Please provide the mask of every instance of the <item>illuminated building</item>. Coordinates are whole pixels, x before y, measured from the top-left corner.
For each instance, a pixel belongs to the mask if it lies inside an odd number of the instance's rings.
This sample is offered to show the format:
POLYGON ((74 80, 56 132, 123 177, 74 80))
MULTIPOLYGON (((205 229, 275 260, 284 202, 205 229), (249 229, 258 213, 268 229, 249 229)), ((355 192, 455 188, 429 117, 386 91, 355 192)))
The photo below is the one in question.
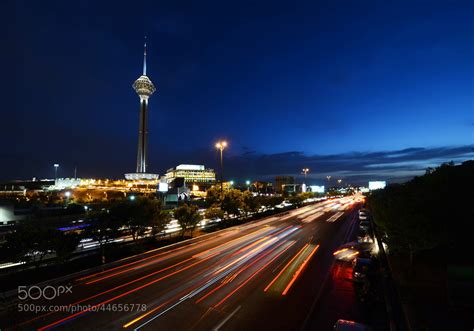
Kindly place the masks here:
POLYGON ((147 75, 146 70, 146 42, 144 46, 144 51, 143 74, 134 82, 133 87, 140 99, 139 133, 138 138, 138 147, 137 156, 136 173, 131 173, 125 174, 126 179, 133 180, 138 180, 145 179, 150 180, 159 178, 157 174, 147 173, 147 137, 148 133, 147 129, 148 107, 148 103, 149 97, 157 90, 147 75))
POLYGON ((294 184, 295 182, 294 177, 290 176, 277 176, 275 179, 276 186, 275 184, 275 186, 276 192, 281 193, 283 192, 283 186, 285 185, 294 184))
POLYGON ((260 193, 273 193, 273 184, 270 182, 258 181, 254 181, 256 182, 251 183, 250 190, 253 191, 260 193))
POLYGON ((200 190, 204 190, 214 184, 216 180, 216 176, 213 169, 206 169, 204 165, 197 165, 181 164, 174 168, 168 169, 164 177, 165 177, 167 183, 171 183, 180 178, 184 178, 184 184, 194 190, 197 188, 200 190))

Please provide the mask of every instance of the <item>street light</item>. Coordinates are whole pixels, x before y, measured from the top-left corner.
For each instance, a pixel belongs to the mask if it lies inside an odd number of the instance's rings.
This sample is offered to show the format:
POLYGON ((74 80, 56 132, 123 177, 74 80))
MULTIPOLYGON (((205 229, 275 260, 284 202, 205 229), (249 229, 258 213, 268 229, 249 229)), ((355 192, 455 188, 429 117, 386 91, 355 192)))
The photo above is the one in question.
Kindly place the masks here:
POLYGON ((246 180, 246 183, 245 181, 247 188, 247 190, 250 191, 250 180, 246 180))
POLYGON ((328 182, 328 188, 327 186, 328 190, 330 186, 330 180, 332 176, 331 175, 327 175, 326 177, 328 182))
POLYGON ((308 171, 309 173, 309 168, 303 168, 302 171, 303 175, 304 173, 305 179, 305 183, 306 181, 308 171))
POLYGON ((55 172, 55 181, 57 178, 57 174, 59 166, 60 165, 56 163, 52 166, 54 166, 55 172))
POLYGON ((221 195, 223 191, 223 152, 223 151, 227 146, 228 145, 226 141, 220 141, 215 144, 216 150, 217 148, 220 152, 220 159, 221 175, 220 173, 221 181, 221 195))
POLYGON ((343 179, 338 179, 337 181, 339 185, 341 184, 342 180, 343 179))
POLYGON ((135 196, 133 195, 132 195, 129 197, 131 201, 134 201, 135 200, 135 196))

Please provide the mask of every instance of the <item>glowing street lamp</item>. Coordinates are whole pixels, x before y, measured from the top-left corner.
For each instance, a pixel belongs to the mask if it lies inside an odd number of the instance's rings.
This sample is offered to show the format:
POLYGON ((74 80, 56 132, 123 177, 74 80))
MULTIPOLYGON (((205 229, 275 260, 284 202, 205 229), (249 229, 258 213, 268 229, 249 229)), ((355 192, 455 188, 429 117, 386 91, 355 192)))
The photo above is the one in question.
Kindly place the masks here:
POLYGON ((215 144, 215 148, 220 151, 220 163, 221 171, 220 175, 221 183, 221 194, 223 191, 223 174, 224 170, 223 169, 223 153, 224 149, 228 146, 228 143, 225 141, 220 141, 215 144))
POLYGON ((303 175, 304 173, 305 179, 305 183, 306 181, 308 171, 309 173, 309 168, 303 168, 302 171, 303 175))
POLYGON ((57 174, 59 166, 60 165, 56 163, 52 166, 54 166, 55 174, 55 181, 57 178, 57 174))

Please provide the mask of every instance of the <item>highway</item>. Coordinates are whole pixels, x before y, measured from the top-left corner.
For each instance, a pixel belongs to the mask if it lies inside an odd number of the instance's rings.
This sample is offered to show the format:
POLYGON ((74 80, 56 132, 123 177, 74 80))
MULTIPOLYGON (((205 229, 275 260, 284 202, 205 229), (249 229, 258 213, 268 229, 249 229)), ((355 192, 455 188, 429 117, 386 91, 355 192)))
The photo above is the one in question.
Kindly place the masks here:
POLYGON ((340 198, 311 205, 197 238, 186 243, 151 251, 123 261, 107 269, 74 279, 68 283, 71 293, 63 294, 51 300, 41 299, 19 301, 23 309, 47 309, 39 313, 19 311, 17 306, 0 315, 0 329, 81 330, 87 329, 122 330, 300 330, 320 292, 331 267, 334 250, 345 241, 355 219, 354 209, 357 203, 354 198, 340 198), (60 309, 64 311, 47 311, 60 309))

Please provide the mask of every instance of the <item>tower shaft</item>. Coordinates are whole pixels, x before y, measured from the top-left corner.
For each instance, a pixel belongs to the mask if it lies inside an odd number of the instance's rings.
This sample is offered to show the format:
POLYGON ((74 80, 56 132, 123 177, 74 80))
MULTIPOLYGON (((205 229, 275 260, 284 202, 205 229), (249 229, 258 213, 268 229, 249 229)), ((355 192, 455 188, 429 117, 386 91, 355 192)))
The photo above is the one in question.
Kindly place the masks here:
POLYGON ((138 146, 137 157, 137 162, 136 173, 146 173, 147 167, 147 137, 148 133, 147 128, 148 106, 148 102, 147 98, 140 98, 140 105, 139 128, 138 146))

